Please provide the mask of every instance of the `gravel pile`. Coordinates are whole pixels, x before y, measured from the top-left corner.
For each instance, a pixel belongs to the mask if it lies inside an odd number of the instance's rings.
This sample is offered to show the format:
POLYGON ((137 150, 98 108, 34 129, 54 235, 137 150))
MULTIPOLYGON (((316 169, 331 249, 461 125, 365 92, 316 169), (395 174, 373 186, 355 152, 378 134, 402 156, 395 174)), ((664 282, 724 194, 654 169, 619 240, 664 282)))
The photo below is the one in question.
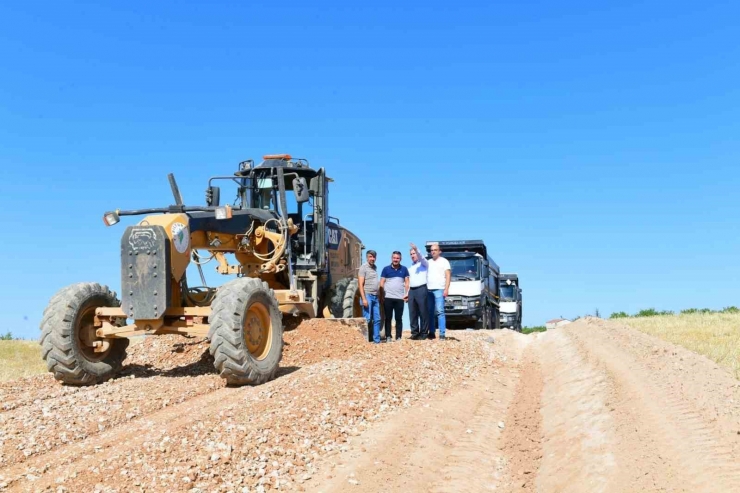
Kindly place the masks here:
POLYGON ((13 389, 33 395, 20 397, 0 414, 0 470, 12 465, 10 475, 0 477, 0 483, 19 490, 86 491, 234 491, 301 490, 301 484, 317 472, 320 462, 345 448, 350 440, 378 420, 456 385, 493 364, 485 333, 455 333, 450 341, 404 341, 380 345, 369 345, 355 328, 317 318, 303 323, 298 329, 285 334, 285 351, 279 378, 259 387, 227 388, 214 372, 205 341, 172 336, 150 338, 132 347, 122 377, 96 387, 79 389, 62 387, 51 379, 37 377, 3 385, 0 395, 10 395, 13 389), (116 445, 96 448, 66 467, 66 444, 108 435, 116 445), (171 414, 156 413, 168 407, 171 414), (132 429, 145 430, 132 436, 132 429))

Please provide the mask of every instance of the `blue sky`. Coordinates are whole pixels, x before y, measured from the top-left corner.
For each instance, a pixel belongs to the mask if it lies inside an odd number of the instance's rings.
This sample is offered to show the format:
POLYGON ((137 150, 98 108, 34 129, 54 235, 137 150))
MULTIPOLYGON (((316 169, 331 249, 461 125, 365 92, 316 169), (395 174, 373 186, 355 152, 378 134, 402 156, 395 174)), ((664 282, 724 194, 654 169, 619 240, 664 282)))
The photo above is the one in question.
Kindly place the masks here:
POLYGON ((101 217, 104 210, 169 205, 172 201, 165 175, 175 172, 187 203, 201 203, 208 176, 232 172, 240 160, 284 151, 326 168, 334 179, 330 210, 386 263, 392 250, 431 239, 484 238, 501 269, 520 273, 525 300, 525 325, 541 324, 551 317, 647 308, 672 309, 740 305, 740 172, 737 167, 740 152, 740 48, 736 34, 740 8, 735 2, 614 2, 604 7, 590 2, 420 2, 413 6, 378 1, 360 7, 349 2, 215 2, 186 4, 170 2, 3 2, 0 6, 0 222, 3 226, 0 331, 35 339, 44 306, 57 289, 77 281, 100 281, 119 289, 118 246, 124 227, 104 228, 101 217))

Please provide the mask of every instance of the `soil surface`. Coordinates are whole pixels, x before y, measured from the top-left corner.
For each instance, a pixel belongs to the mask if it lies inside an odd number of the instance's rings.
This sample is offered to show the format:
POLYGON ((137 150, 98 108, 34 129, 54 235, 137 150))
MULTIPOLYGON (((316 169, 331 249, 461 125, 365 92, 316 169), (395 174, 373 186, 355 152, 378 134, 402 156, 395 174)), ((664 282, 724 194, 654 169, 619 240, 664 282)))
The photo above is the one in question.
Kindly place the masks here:
POLYGON ((272 491, 355 492, 400 491, 405 493, 456 491, 627 492, 721 492, 740 491, 740 382, 708 359, 612 322, 588 317, 561 329, 526 336, 509 331, 449 331, 447 341, 403 341, 378 345, 368 344, 353 325, 312 319, 285 335, 285 352, 277 379, 257 387, 229 388, 215 372, 205 341, 174 336, 151 337, 130 346, 122 375, 96 387, 67 387, 44 375, 0 383, 0 491, 111 492, 148 491, 272 491))

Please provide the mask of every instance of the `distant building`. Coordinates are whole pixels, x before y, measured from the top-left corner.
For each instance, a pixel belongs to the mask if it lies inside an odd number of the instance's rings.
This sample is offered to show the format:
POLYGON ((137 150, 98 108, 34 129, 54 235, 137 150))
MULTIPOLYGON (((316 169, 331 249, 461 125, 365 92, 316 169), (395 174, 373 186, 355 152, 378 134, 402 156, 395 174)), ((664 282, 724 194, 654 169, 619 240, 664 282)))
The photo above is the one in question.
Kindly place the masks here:
POLYGON ((558 318, 554 319, 553 319, 546 322, 546 329, 550 330, 551 329, 559 328, 571 323, 571 321, 566 319, 558 318))

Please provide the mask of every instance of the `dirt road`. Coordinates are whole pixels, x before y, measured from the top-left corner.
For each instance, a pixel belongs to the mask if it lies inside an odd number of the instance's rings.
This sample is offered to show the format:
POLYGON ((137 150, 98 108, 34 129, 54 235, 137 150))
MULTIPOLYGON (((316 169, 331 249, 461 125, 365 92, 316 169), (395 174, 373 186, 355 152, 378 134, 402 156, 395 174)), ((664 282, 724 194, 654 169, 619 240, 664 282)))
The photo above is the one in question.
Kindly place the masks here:
POLYGON ((711 362, 699 356, 627 328, 597 319, 584 319, 562 329, 526 336, 507 331, 454 332, 448 341, 409 341, 370 347, 354 329, 311 320, 286 336, 286 352, 279 378, 258 388, 226 388, 213 370, 202 341, 158 338, 134 347, 123 376, 95 388, 63 388, 46 375, 0 384, 0 490, 19 491, 269 491, 454 491, 631 492, 635 491, 740 492, 740 382, 711 362))

